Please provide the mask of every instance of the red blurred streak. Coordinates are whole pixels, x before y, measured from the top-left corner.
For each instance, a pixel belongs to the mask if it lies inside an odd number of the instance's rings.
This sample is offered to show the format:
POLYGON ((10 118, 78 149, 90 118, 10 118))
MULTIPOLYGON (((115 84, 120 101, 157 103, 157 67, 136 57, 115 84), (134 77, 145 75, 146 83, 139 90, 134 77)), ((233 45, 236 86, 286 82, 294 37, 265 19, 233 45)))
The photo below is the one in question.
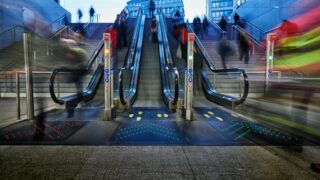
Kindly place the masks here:
POLYGON ((33 124, 33 126, 47 136, 50 140, 54 140, 54 138, 50 135, 46 133, 39 127, 35 124, 33 124))
MULTIPOLYGON (((291 19, 287 19, 291 22, 294 23, 298 26, 299 30, 299 34, 300 33, 306 32, 315 28, 319 26, 320 24, 320 7, 317 7, 297 17, 291 19)), ((278 28, 273 31, 274 32, 277 34, 281 33, 279 28, 278 28)), ((281 25, 277 25, 277 27, 282 27, 280 26, 284 23, 279 24, 281 25)))
POLYGON ((62 136, 63 137, 65 137, 65 135, 60 131, 46 123, 44 123, 45 126, 50 128, 58 134, 62 136))

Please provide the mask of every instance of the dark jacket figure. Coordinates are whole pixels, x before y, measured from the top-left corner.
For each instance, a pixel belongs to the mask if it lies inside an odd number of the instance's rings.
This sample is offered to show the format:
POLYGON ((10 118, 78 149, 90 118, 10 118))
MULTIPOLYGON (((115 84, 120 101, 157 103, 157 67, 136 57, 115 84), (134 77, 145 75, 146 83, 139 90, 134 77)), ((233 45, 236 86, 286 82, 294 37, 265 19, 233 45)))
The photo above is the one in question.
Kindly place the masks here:
POLYGON ((113 28, 117 30, 117 49, 121 50, 122 49, 122 45, 121 41, 122 37, 121 28, 121 16, 122 15, 118 14, 116 19, 113 25, 113 28))
POLYGON ((153 0, 150 0, 149 4, 149 8, 150 16, 153 17, 154 16, 154 12, 156 8, 155 3, 153 0))
POLYGON ((206 36, 208 34, 208 30, 209 24, 207 17, 205 16, 203 20, 203 31, 206 36))
POLYGON ((156 43, 157 41, 157 23, 155 18, 154 17, 151 21, 150 25, 151 29, 151 38, 153 43, 156 43))
POLYGON ((234 24, 236 25, 240 25, 240 17, 236 12, 233 18, 234 18, 234 24))
POLYGON ((94 17, 95 11, 93 7, 91 5, 90 11, 89 9, 90 20, 91 24, 94 20, 94 17))
POLYGON ((248 40, 248 35, 245 33, 240 32, 242 33, 240 33, 239 42, 240 60, 241 62, 244 57, 244 63, 247 64, 248 64, 249 58, 249 52, 251 45, 249 38, 248 40))
POLYGON ((195 17, 193 21, 193 25, 195 33, 198 34, 199 34, 199 33, 201 29, 201 21, 199 17, 195 17))
POLYGON ((77 11, 78 15, 78 19, 80 23, 81 21, 82 16, 83 18, 83 14, 81 10, 82 9, 78 9, 78 13, 77 11))
POLYGON ((232 48, 231 47, 230 43, 226 37, 227 36, 223 36, 220 42, 219 43, 218 51, 220 55, 222 60, 223 68, 225 69, 227 68, 226 64, 226 60, 227 56, 232 56, 234 52, 232 48))
POLYGON ((219 24, 220 28, 225 31, 227 31, 227 22, 224 16, 223 16, 220 21, 219 24))
POLYGON ((179 11, 176 11, 175 15, 173 19, 173 35, 177 42, 178 41, 179 41, 180 32, 180 28, 182 19, 179 11))
POLYGON ((122 43, 123 47, 127 47, 127 28, 125 22, 125 20, 123 16, 121 16, 120 23, 120 33, 121 33, 119 41, 123 41, 118 43, 122 43))

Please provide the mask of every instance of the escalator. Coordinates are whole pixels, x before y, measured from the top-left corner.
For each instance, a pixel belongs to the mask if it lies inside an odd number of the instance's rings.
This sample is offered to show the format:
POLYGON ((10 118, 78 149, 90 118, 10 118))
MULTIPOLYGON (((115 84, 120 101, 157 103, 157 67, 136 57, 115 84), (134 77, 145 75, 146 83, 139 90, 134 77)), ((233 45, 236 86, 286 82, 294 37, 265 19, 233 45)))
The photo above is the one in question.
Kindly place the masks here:
POLYGON ((145 28, 143 36, 143 44, 141 57, 140 68, 139 82, 137 99, 133 107, 164 107, 161 97, 161 82, 159 58, 158 43, 154 43, 150 40, 151 34, 151 29, 150 27, 151 19, 147 18, 145 22, 145 28))
POLYGON ((120 100, 123 105, 129 105, 135 108, 163 108, 167 106, 171 109, 175 109, 178 99, 178 87, 177 85, 178 79, 176 71, 172 71, 172 66, 168 61, 168 57, 171 58, 170 51, 166 50, 162 26, 159 22, 160 18, 157 14, 157 34, 158 42, 154 44, 151 40, 151 30, 150 26, 151 20, 150 18, 146 19, 143 18, 136 49, 134 60, 126 64, 129 65, 121 70, 120 83, 120 100), (139 81, 139 86, 135 84, 139 81), (169 73, 173 73, 173 76, 169 73))
MULTIPOLYGON (((213 103, 207 103, 207 100, 224 106, 233 107, 240 104, 244 102, 248 94, 248 90, 249 84, 247 76, 244 70, 240 69, 217 69, 213 66, 208 57, 205 50, 202 46, 198 38, 196 36, 195 47, 196 50, 194 54, 194 70, 195 74, 194 79, 194 106, 206 107, 213 103), (235 97, 217 92, 212 85, 212 81, 209 80, 208 74, 217 74, 227 76, 234 75, 243 77, 243 92, 241 92, 242 97, 235 97)), ((168 36, 172 52, 174 52, 178 47, 178 42, 174 38, 172 34, 173 30, 173 22, 171 18, 166 19, 169 34, 168 36)), ((186 69, 186 64, 185 60, 174 57, 174 62, 177 66, 180 72, 184 72, 184 69, 186 69)), ((192 30, 189 26, 187 31, 192 32, 192 30)))
MULTIPOLYGON (((55 103, 69 107, 75 107, 81 102, 88 102, 94 98, 99 88, 99 92, 102 91, 103 86, 99 87, 104 82, 100 81, 103 79, 104 65, 102 51, 104 43, 102 39, 93 53, 90 58, 86 66, 86 72, 94 71, 93 72, 92 76, 87 86, 84 90, 79 93, 74 93, 76 94, 69 95, 62 97, 57 97, 56 93, 55 91, 60 87, 56 83, 58 77, 59 79, 64 78, 70 74, 70 70, 66 68, 55 69, 52 74, 50 80, 49 88, 51 97, 55 103)), ((124 60, 128 55, 130 50, 129 48, 125 48, 118 52, 118 64, 123 64, 124 60)), ((131 18, 128 18, 125 23, 126 23, 127 27, 131 27, 136 20, 131 18)), ((134 32, 130 31, 128 36, 131 40, 134 32)), ((103 105, 103 101, 99 100, 101 101, 97 104, 103 105)), ((116 69, 113 70, 115 74, 119 71, 116 69)), ((101 97, 98 99, 102 99, 101 97)))

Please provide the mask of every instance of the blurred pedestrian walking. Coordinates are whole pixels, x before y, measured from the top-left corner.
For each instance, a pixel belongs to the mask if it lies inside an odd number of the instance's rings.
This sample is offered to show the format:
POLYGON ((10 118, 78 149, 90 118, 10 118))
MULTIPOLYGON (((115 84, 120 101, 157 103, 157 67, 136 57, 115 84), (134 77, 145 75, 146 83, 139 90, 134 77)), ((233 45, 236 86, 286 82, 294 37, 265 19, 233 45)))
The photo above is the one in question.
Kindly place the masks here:
POLYGON ((89 10, 90 20, 89 22, 92 23, 94 22, 94 17, 95 11, 92 5, 89 10))

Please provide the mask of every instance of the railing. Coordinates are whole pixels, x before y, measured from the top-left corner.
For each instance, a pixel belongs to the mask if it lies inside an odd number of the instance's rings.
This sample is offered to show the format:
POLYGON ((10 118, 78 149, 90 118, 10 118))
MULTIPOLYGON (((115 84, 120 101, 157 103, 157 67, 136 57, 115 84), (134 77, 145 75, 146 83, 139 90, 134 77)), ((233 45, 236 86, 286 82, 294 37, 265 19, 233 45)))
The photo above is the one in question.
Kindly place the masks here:
POLYGON ((250 35, 251 35, 260 42, 265 38, 266 34, 262 29, 251 23, 250 22, 243 19, 242 18, 242 22, 246 23, 245 24, 245 28, 250 35))
POLYGON ((45 38, 49 38, 57 32, 61 30, 66 24, 66 22, 64 21, 68 20, 69 17, 70 19, 70 15, 66 14, 64 14, 64 15, 56 19, 56 20, 52 22, 51 21, 49 25, 41 29, 38 34, 41 36, 39 37, 45 38))
POLYGON ((173 63, 170 47, 168 40, 166 23, 165 25, 164 20, 164 16, 161 12, 160 18, 158 14, 156 17, 158 22, 158 38, 159 48, 160 60, 162 75, 162 86, 166 104, 168 104, 170 108, 175 108, 177 104, 179 97, 179 74, 178 70, 174 64, 173 63), (172 96, 171 91, 170 77, 169 74, 171 70, 173 74, 174 84, 174 93, 172 96), (174 107, 171 107, 172 104, 174 107))
MULTIPOLYGON (((246 70, 240 69, 216 69, 212 63, 210 62, 213 62, 208 54, 206 50, 202 45, 201 42, 197 36, 196 35, 195 45, 197 52, 201 54, 202 60, 205 62, 206 66, 210 72, 221 75, 226 74, 240 74, 243 78, 244 85, 243 92, 243 93, 240 92, 241 97, 237 98, 225 95, 219 93, 212 87, 210 82, 207 76, 205 69, 202 70, 202 76, 203 84, 205 88, 209 98, 211 100, 224 105, 229 105, 233 107, 237 105, 242 104, 246 99, 248 95, 249 91, 249 84, 248 77, 245 71, 246 70)), ((189 31, 193 32, 193 29, 192 29, 189 24, 187 27, 189 31)), ((239 90, 241 90, 240 87, 239 90)))
POLYGON ((242 28, 238 25, 233 25, 232 28, 232 39, 235 40, 239 39, 241 34, 241 36, 246 35, 248 37, 251 42, 252 46, 251 54, 254 55, 257 49, 259 49, 263 51, 264 54, 266 47, 261 43, 262 42, 258 40, 244 29, 242 28))
POLYGON ((1 44, 0 45, 0 49, 4 48, 12 44, 12 43, 20 41, 22 39, 22 35, 25 30, 26 29, 22 26, 18 25, 11 28, 1 32, 0 35, 0 40, 1 44))
POLYGON ((222 28, 221 30, 221 27, 210 19, 208 19, 208 21, 218 32, 221 36, 224 35, 226 35, 226 30, 225 32, 222 28))
POLYGON ((136 98, 137 94, 137 90, 139 73, 140 64, 142 47, 143 38, 145 21, 145 17, 143 14, 142 16, 138 16, 138 17, 135 29, 133 35, 130 47, 129 51, 128 49, 128 54, 127 59, 123 67, 120 71, 119 76, 119 98, 122 105, 132 105, 134 102, 136 98))

